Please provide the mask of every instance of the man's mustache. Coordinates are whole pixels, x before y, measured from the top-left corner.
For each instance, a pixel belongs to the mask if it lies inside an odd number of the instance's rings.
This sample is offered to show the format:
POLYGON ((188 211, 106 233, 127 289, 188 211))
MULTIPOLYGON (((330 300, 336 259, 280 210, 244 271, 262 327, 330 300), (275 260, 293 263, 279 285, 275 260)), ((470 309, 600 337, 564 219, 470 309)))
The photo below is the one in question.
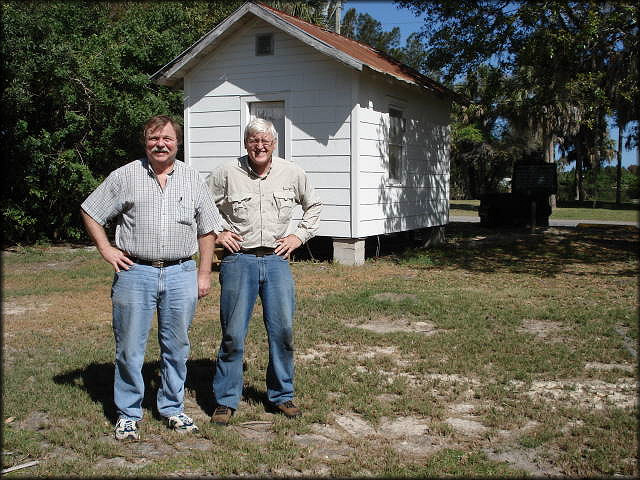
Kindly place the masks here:
POLYGON ((151 151, 155 153, 169 153, 169 149, 166 147, 155 146, 151 151))

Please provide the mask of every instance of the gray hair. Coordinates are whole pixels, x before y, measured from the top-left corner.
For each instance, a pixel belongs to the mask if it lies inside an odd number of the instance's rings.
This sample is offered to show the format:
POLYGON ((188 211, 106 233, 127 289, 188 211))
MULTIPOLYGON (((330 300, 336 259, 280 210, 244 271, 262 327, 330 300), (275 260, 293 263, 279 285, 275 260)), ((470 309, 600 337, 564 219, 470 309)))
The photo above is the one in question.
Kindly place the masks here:
POLYGON ((272 122, 261 118, 254 118, 249 122, 245 128, 244 135, 244 139, 245 145, 249 138, 249 137, 257 133, 264 133, 270 135, 276 144, 278 140, 278 134, 272 122))

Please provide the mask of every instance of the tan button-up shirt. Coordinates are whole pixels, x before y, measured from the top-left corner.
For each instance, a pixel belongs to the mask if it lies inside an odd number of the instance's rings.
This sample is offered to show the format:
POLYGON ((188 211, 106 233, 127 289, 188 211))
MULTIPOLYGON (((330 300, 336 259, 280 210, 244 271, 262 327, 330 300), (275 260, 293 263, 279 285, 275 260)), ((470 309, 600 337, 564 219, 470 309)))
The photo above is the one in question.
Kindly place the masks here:
POLYGON ((270 169, 264 176, 260 177, 250 167, 248 157, 244 156, 231 163, 221 166, 210 175, 207 181, 215 202, 223 218, 225 229, 236 233, 243 237, 242 248, 277 247, 276 240, 287 235, 295 204, 301 205, 304 213, 302 218, 293 232, 303 243, 313 237, 319 226, 319 221, 322 205, 303 169, 293 163, 277 157, 273 157, 270 169))

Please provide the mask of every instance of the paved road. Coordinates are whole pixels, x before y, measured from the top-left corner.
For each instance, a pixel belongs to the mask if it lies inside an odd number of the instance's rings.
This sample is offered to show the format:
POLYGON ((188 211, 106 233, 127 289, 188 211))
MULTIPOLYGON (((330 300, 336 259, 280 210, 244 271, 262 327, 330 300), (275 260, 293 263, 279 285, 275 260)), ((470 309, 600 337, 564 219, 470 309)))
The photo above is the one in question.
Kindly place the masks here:
MULTIPOLYGON (((575 227, 579 224, 600 225, 631 225, 640 226, 639 222, 621 221, 590 220, 561 220, 549 219, 549 226, 564 226, 575 227)), ((478 216, 450 216, 450 222, 464 222, 479 223, 480 219, 478 216)))

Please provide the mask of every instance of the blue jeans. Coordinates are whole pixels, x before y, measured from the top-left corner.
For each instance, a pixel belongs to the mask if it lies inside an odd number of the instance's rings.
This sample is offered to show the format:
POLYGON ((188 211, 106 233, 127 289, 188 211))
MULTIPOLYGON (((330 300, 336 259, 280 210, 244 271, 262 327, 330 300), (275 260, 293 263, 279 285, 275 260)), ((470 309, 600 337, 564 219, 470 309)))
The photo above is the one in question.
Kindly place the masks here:
POLYGON ((217 403, 236 409, 242 394, 244 345, 252 312, 258 295, 261 299, 263 308, 263 319, 268 337, 269 351, 269 360, 266 375, 267 397, 274 404, 280 404, 292 399, 294 395, 293 379, 294 373, 292 324, 295 305, 295 291, 288 260, 275 254, 259 257, 249 254, 230 254, 222 259, 219 276, 221 288, 220 307, 220 315, 222 331, 222 341, 218 352, 213 387, 217 403))
POLYGON ((115 273, 112 291, 113 325, 116 346, 115 361, 114 400, 119 415, 138 421, 142 419, 142 403, 144 395, 144 383, 142 373, 146 346, 154 312, 158 314, 158 339, 161 351, 161 384, 157 394, 157 407, 161 416, 168 417, 183 412, 184 386, 187 372, 186 363, 190 350, 188 331, 194 315, 197 301, 197 277, 195 261, 191 260, 184 263, 162 268, 137 264, 132 265, 128 270, 115 273))

